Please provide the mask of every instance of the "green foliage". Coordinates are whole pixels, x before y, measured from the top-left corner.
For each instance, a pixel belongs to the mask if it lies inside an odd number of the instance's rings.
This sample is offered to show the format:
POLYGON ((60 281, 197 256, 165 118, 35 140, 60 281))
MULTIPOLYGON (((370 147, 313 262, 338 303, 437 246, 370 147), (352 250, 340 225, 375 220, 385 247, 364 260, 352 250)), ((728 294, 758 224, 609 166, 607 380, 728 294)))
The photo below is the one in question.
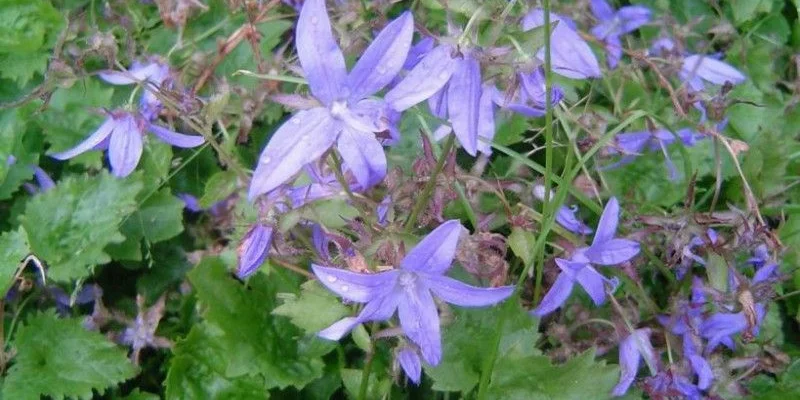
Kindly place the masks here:
POLYGON ((42 396, 48 396, 56 399, 71 398, 90 399, 94 397, 93 390, 101 393, 106 389, 133 377, 136 373, 136 367, 127 359, 124 351, 101 334, 86 330, 82 325, 80 319, 59 319, 52 310, 31 317, 18 331, 13 342, 17 354, 2 387, 3 399, 38 400, 42 396))
POLYGON ((300 388, 322 375, 323 364, 319 357, 332 349, 320 344, 321 339, 305 337, 284 317, 270 315, 275 306, 275 287, 264 274, 257 274, 249 280, 247 288, 232 278, 220 260, 207 258, 187 275, 205 309, 203 315, 207 323, 220 333, 218 340, 228 361, 224 370, 227 377, 238 377, 255 374, 262 377, 267 387, 284 388, 290 386, 300 388))
POLYGON ((0 235, 0 293, 6 293, 14 282, 13 278, 17 271, 23 258, 30 253, 30 246, 28 242, 26 233, 22 227, 14 231, 5 232, 0 235))
POLYGON ((777 380, 763 375, 759 375, 749 383, 748 387, 751 392, 750 398, 757 400, 779 400, 796 398, 800 397, 800 360, 795 360, 788 368, 777 380))
POLYGON ((184 204, 181 200, 171 194, 169 189, 165 188, 144 199, 135 212, 126 219, 121 230, 128 240, 138 240, 142 238, 151 243, 163 241, 174 237, 183 231, 182 221, 184 204))
POLYGON ((1 0, 0 5, 0 66, 0 76, 16 81, 20 86, 24 86, 37 74, 43 74, 46 69, 49 56, 49 51, 62 27, 64 21, 60 13, 52 5, 49 0, 1 0))
POLYGON ((115 178, 106 171, 96 176, 68 177, 60 181, 56 187, 31 199, 28 203, 22 218, 22 225, 27 233, 33 253, 49 265, 48 277, 54 281, 64 282, 85 277, 95 265, 108 263, 112 260, 104 251, 105 246, 111 243, 118 243, 125 240, 118 228, 126 217, 136 210, 135 198, 141 186, 136 175, 123 179, 115 178))
POLYGON ((301 285, 301 293, 297 295, 293 293, 282 293, 278 295, 284 302, 273 310, 272 314, 288 317, 294 324, 310 334, 314 334, 327 327, 336 321, 350 314, 350 310, 346 307, 329 291, 324 288, 314 279, 301 285))

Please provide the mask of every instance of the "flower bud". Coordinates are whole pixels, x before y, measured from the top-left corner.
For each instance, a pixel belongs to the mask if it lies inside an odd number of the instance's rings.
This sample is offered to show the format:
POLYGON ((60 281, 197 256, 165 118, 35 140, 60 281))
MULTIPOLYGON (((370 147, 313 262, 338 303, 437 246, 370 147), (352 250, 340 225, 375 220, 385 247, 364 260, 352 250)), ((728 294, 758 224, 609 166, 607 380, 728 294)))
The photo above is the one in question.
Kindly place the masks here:
POLYGON ((273 231, 274 227, 267 225, 257 223, 246 233, 237 250, 238 253, 239 265, 236 272, 237 277, 243 279, 251 275, 262 265, 268 254, 272 239, 273 231))

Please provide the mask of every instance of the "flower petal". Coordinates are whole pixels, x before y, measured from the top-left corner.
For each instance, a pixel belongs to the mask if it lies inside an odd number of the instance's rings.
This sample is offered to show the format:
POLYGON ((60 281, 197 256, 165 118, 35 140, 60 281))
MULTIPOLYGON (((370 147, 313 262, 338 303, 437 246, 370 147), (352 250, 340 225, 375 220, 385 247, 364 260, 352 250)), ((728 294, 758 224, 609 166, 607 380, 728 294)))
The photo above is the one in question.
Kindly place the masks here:
POLYGON ((383 147, 377 140, 373 132, 364 132, 353 129, 346 125, 342 131, 337 142, 337 149, 346 165, 363 188, 368 188, 378 183, 385 177, 387 168, 387 162, 383 147))
POLYGON ((365 322, 374 321, 380 321, 390 319, 397 307, 397 303, 400 298, 391 291, 387 291, 385 296, 377 298, 367 303, 359 315, 355 318, 351 317, 344 318, 318 333, 320 337, 331 340, 338 340, 349 332, 358 325, 365 322))
POLYGON ((454 133, 464 149, 468 154, 475 156, 477 151, 480 97, 481 97, 481 82, 480 65, 473 57, 467 56, 463 61, 459 62, 457 67, 448 86, 447 100, 449 120, 453 128, 454 133))
POLYGON ((612 196, 609 200, 604 209, 598 224, 596 233, 592 243, 593 246, 613 239, 616 233, 619 217, 620 207, 616 198, 612 196))
POLYGON ((312 270, 320 282, 330 290, 342 297, 348 300, 361 303, 370 302, 379 297, 384 296, 391 292, 395 286, 398 275, 401 271, 393 270, 372 274, 368 274, 358 273, 338 268, 324 267, 312 263, 312 270))
MULTIPOLYGON (((589 77, 601 77, 601 72, 597 59, 589 46, 574 29, 570 27, 567 19, 556 14, 551 14, 551 21, 556 24, 551 35, 551 61, 553 72, 572 79, 585 79, 589 77)), ((523 18, 523 27, 525 31, 544 25, 544 11, 540 8, 535 8, 523 18)), ((536 57, 543 61, 545 48, 541 48, 536 57)))
POLYGON ((407 377, 415 384, 418 385, 421 379, 421 370, 422 370, 420 358, 416 351, 408 347, 403 347, 397 354, 396 358, 407 377))
POLYGON ((460 234, 465 228, 456 220, 449 220, 439 226, 425 237, 406 255, 401 264, 401 268, 407 270, 424 272, 430 274, 442 274, 451 266, 457 246, 460 234))
POLYGON ((577 208, 570 208, 566 206, 561 206, 558 210, 556 216, 556 222, 569 231, 577 234, 584 235, 592 234, 593 230, 576 217, 577 208))
POLYGON ((150 63, 143 66, 140 65, 134 66, 126 71, 104 71, 99 73, 98 77, 110 84, 117 85, 127 85, 147 81, 150 77, 158 74, 163 66, 158 63, 150 63))
POLYGON ((43 192, 53 188, 56 184, 46 171, 41 168, 37 166, 33 166, 34 176, 38 184, 41 191, 43 192))
POLYGON ((347 78, 347 85, 350 90, 350 101, 356 101, 375 93, 387 85, 397 74, 403 66, 410 48, 414 29, 413 18, 411 12, 405 12, 386 26, 377 36, 356 63, 347 78))
POLYGON ((609 4, 606 0, 590 0, 590 8, 595 17, 600 21, 612 19, 614 17, 615 11, 609 4))
POLYGON ((112 117, 108 117, 99 128, 86 139, 72 149, 62 152, 51 154, 50 156, 59 160, 65 160, 76 156, 82 153, 93 149, 108 138, 114 128, 119 122, 112 117))
POLYGON ((346 78, 346 69, 344 57, 338 45, 334 39, 324 0, 305 0, 298 19, 295 38, 298 57, 313 95, 326 105, 340 97, 346 78))
POLYGON ((576 279, 578 282, 590 296, 595 304, 599 306, 604 303, 606 294, 604 285, 605 279, 599 272, 589 265, 587 265, 576 274, 576 279))
POLYGON ((329 149, 336 139, 338 125, 330 116, 327 110, 323 108, 315 108, 310 110, 300 111, 281 126, 273 135, 261 155, 252 179, 248 197, 251 201, 259 195, 271 191, 291 178, 308 163, 318 158, 329 149))
POLYGON ((442 44, 431 51, 393 88, 387 92, 383 99, 396 111, 403 111, 430 97, 441 89, 450 79, 456 67, 456 62, 451 56, 452 47, 442 44))
POLYGON ((624 6, 618 10, 617 14, 621 20, 620 34, 629 33, 648 23, 650 20, 652 14, 650 9, 644 6, 624 6))
POLYGON ((586 250, 585 255, 592 263, 603 265, 615 265, 627 261, 639 254, 640 246, 637 242, 625 239, 613 239, 596 245, 594 244, 586 250))
POLYGON ((487 83, 482 86, 481 94, 478 106, 478 122, 477 126, 478 138, 476 145, 478 151, 489 156, 492 151, 491 144, 496 131, 495 126, 494 104, 493 100, 496 89, 493 85, 487 83))
POLYGON ((420 284, 406 286, 399 300, 398 307, 398 314, 401 326, 407 337, 419 347, 423 358, 426 362, 433 366, 437 365, 441 360, 441 339, 439 318, 436 306, 429 290, 420 284))
POLYGON ((108 157, 112 172, 116 177, 126 177, 135 169, 140 159, 143 150, 142 133, 138 130, 137 122, 132 116, 126 116, 114 129, 110 137, 108 157))
POLYGON ((202 145, 205 141, 204 137, 199 135, 188 135, 176 132, 155 124, 149 124, 148 127, 151 132, 161 140, 176 147, 187 148, 193 148, 202 145))
POLYGON ((619 382, 612 391, 613 396, 621 396, 625 394, 635 379, 638 370, 641 357, 636 342, 637 335, 632 334, 621 342, 619 348, 619 358, 621 373, 619 382))
POLYGON ((472 286, 446 276, 441 275, 421 274, 424 278, 431 291, 438 297, 446 302, 464 307, 483 307, 493 305, 501 302, 513 294, 514 286, 508 286, 493 288, 485 288, 472 286))
POLYGON ((531 314, 540 317, 542 317, 554 311, 563 305, 570 295, 574 285, 573 279, 566 273, 562 272, 557 278, 550 290, 545 294, 541 302, 535 309, 531 311, 531 314))
POLYGON ((726 63, 704 55, 689 55, 683 61, 681 72, 687 77, 691 78, 697 76, 707 81, 721 86, 727 82, 734 84, 742 83, 746 78, 740 71, 726 63))
POLYGON ((237 248, 238 258, 238 267, 236 273, 237 277, 243 279, 254 273, 263 263, 269 253, 272 239, 273 227, 258 223, 257 222, 245 235, 242 241, 237 248))
POLYGON ((318 335, 319 337, 330 340, 337 341, 347 334, 354 328, 362 322, 358 318, 354 317, 346 317, 336 322, 327 328, 319 332, 318 335))
POLYGON ((707 360, 698 354, 689 355, 688 359, 693 370, 698 375, 698 389, 705 390, 709 388, 714 378, 713 370, 707 360))

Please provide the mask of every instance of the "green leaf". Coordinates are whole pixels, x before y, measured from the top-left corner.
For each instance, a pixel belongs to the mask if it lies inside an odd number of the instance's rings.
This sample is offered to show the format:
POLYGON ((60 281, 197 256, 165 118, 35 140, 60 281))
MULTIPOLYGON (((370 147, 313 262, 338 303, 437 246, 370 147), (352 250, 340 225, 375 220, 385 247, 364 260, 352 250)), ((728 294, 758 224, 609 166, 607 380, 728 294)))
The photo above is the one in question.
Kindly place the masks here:
POLYGON ((148 198, 139 207, 125 222, 121 230, 128 240, 138 240, 143 238, 152 243, 163 241, 176 236, 183 231, 183 213, 184 203, 179 199, 171 194, 169 188, 164 188, 148 198))
POLYGON ((495 342, 496 328, 503 312, 507 313, 496 359, 495 370, 500 365, 522 357, 537 355, 539 351, 534 347, 539 335, 537 329, 538 322, 518 305, 503 306, 502 312, 497 309, 462 309, 454 311, 455 321, 443 329, 443 360, 437 367, 426 367, 426 373, 435 380, 433 386, 434 390, 469 392, 477 385, 487 353, 487 347, 495 342), (476 346, 477 342, 485 345, 476 346))
POLYGON ((125 239, 119 232, 119 226, 127 215, 131 214, 136 208, 135 198, 142 185, 133 176, 126 179, 118 179, 103 171, 99 176, 68 177, 64 179, 54 188, 31 199, 26 206, 25 213, 21 218, 34 254, 49 264, 48 278, 62 282, 84 277, 90 274, 89 267, 110 262, 110 258, 104 251, 104 247, 110 243, 120 243, 125 239))
POLYGON ((269 314, 275 306, 275 273, 268 277, 263 274, 257 274, 248 281, 249 289, 234 279, 219 259, 209 258, 204 260, 187 276, 197 292, 197 296, 206 306, 205 319, 222 331, 220 342, 231 361, 226 371, 226 376, 239 376, 251 374, 260 374, 264 376, 268 387, 284 388, 291 385, 300 388, 323 374, 323 363, 319 357, 332 349, 320 346, 321 339, 314 337, 305 337, 287 319, 269 314))
POLYGON ((748 388, 751 392, 751 399, 758 400, 779 400, 796 398, 800 398, 800 360, 795 360, 781 376, 776 380, 769 378, 764 375, 759 375, 749 383, 748 388))
POLYGON ((729 266, 724 258, 718 254, 712 252, 708 254, 707 259, 706 271, 708 276, 710 285, 715 289, 721 292, 726 292, 728 283, 729 266))
POLYGON ((24 86, 36 73, 43 74, 47 66, 47 61, 50 55, 49 51, 64 23, 61 15, 48 0, 2 0, 0 4, 0 66, 0 76, 15 80, 20 86, 24 86))
POLYGON ((316 280, 305 282, 301 287, 301 293, 297 295, 293 293, 281 293, 277 296, 283 299, 284 303, 273 310, 272 314, 288 317, 294 324, 302 329, 307 333, 315 334, 340 319, 351 314, 350 310, 346 307, 332 294, 320 285, 316 280))
POLYGON ((237 189, 238 183, 237 185, 238 179, 234 171, 220 171, 210 177, 206 183, 204 194, 199 200, 200 207, 205 209, 209 208, 216 203, 226 198, 237 189))
POLYGON ((547 400, 551 399, 568 400, 598 399, 611 398, 611 392, 618 378, 618 367, 611 365, 606 365, 604 361, 595 362, 595 349, 591 349, 572 359, 562 365, 552 365, 548 357, 537 355, 503 361, 498 363, 493 370, 492 380, 489 386, 489 398, 498 399, 504 399, 547 400))
POLYGON ((516 256, 524 262, 527 263, 532 260, 533 250, 534 244, 536 240, 535 236, 532 232, 519 227, 513 227, 507 241, 509 246, 516 256))
POLYGON ((21 261, 30 253, 30 246, 27 240, 27 236, 23 228, 21 227, 15 231, 4 232, 0 237, 0 295, 5 295, 9 289, 13 284, 13 278, 16 273, 21 261))
POLYGON ((29 318, 26 324, 19 329, 13 343, 17 351, 17 355, 2 388, 3 399, 37 400, 42 396, 49 396, 56 399, 65 397, 85 399, 93 399, 93 389, 101 393, 106 389, 133 377, 136 373, 136 369, 126 357, 126 352, 99 333, 86 330, 79 319, 60 319, 52 310, 29 318))
POLYGON ((222 333, 205 325, 195 325, 185 339, 176 344, 165 383, 167 399, 263 399, 270 398, 263 378, 253 375, 246 375, 235 377, 227 376, 226 370, 230 360, 225 348, 221 342, 225 340, 222 333))
POLYGON ((731 3, 731 9, 735 21, 739 24, 753 20, 761 12, 769 13, 772 7, 772 0, 739 0, 735 2, 735 5, 731 3))
MULTIPOLYGON (((362 370, 354 369, 348 369, 344 368, 340 372, 343 384, 350 398, 353 399, 358 398, 362 376, 362 370)), ((373 399, 378 399, 385 398, 391 388, 392 383, 389 379, 378 380, 377 374, 372 373, 369 377, 367 388, 367 394, 366 398, 373 399)))

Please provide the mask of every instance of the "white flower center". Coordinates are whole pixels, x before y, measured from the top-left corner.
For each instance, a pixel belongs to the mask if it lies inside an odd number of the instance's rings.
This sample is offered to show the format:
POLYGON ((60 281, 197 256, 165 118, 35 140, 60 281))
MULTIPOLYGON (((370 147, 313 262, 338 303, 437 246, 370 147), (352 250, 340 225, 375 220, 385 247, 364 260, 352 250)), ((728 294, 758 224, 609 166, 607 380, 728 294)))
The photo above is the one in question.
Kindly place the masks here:
POLYGON ((347 102, 345 101, 333 101, 330 107, 330 112, 332 116, 336 118, 340 118, 345 115, 348 111, 347 102))
POLYGON ((418 278, 416 274, 412 272, 406 271, 402 271, 398 279, 399 285, 405 289, 412 289, 415 285, 416 281, 418 278))

